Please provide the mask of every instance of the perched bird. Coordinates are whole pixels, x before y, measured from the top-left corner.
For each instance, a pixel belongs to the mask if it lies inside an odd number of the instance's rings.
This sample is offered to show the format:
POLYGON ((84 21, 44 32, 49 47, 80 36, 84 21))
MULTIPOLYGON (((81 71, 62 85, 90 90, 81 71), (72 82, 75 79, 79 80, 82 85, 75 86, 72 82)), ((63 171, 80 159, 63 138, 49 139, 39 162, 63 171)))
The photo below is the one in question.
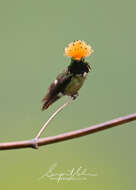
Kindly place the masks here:
POLYGON ((64 72, 60 73, 55 80, 50 86, 47 93, 43 99, 43 103, 42 110, 43 110, 47 109, 50 105, 60 98, 65 95, 70 96, 74 99, 78 96, 78 91, 82 86, 85 80, 88 73, 91 69, 90 65, 85 61, 85 57, 90 56, 93 51, 90 45, 86 44, 84 41, 78 40, 69 44, 68 47, 65 48, 65 55, 71 58, 71 61, 69 65, 64 72))

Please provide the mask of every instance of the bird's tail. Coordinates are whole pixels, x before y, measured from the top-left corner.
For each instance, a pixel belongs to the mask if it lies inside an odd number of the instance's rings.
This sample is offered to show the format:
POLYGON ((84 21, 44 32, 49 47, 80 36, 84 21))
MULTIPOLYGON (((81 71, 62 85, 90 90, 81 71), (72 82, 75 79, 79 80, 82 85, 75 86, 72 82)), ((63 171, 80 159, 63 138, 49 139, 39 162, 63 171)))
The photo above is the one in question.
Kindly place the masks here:
POLYGON ((53 97, 49 97, 51 98, 44 97, 42 101, 43 102, 42 111, 46 110, 47 108, 57 100, 61 97, 59 96, 55 96, 53 97))

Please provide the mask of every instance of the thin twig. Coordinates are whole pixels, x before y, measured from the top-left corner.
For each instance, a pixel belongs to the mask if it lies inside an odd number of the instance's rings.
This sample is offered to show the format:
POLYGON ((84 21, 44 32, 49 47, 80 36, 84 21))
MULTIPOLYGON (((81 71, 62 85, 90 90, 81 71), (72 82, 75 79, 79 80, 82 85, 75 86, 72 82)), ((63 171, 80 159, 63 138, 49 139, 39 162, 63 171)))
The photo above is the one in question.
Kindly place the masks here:
MULTIPOLYGON (((38 146, 40 146, 55 143, 71 139, 76 138, 90 134, 94 133, 107 129, 124 124, 124 123, 128 123, 132 121, 136 120, 136 113, 122 117, 117 118, 113 120, 108 121, 103 123, 86 128, 62 134, 55 136, 44 138, 39 139, 37 142, 38 146)), ((16 149, 25 148, 33 148, 33 140, 26 140, 26 141, 8 142, 4 143, 0 143, 0 150, 16 149)))
POLYGON ((54 118, 57 114, 63 110, 73 99, 71 98, 69 98, 67 102, 62 105, 62 106, 57 109, 57 110, 48 120, 42 127, 36 136, 35 139, 39 139, 41 135, 44 131, 48 125, 54 118))

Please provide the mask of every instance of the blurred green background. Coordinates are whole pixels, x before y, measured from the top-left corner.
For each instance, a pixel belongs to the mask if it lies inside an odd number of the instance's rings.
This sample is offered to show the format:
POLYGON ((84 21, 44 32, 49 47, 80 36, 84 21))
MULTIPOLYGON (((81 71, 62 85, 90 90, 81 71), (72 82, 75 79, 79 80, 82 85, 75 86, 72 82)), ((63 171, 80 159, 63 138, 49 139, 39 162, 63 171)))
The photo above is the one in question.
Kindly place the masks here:
MULTIPOLYGON (((46 112, 41 112, 41 100, 45 94, 50 83, 55 79, 56 75, 64 69, 69 63, 69 59, 64 56, 64 49, 67 44, 76 39, 82 39, 86 41, 91 45, 95 52, 88 60, 92 67, 92 71, 89 75, 84 87, 81 89, 79 98, 58 115, 48 128, 44 136, 56 135, 61 133, 83 128, 121 116, 136 112, 136 108, 135 104, 136 98, 135 78, 136 74, 136 26, 135 22, 136 14, 135 8, 136 4, 134 0, 125 1, 121 0, 105 0, 101 1, 95 0, 71 0, 67 1, 63 0, 56 1, 50 0, 11 0, 1 0, 0 3, 0 127, 0 142, 30 139, 34 137, 42 125, 57 108, 66 101, 66 97, 54 104, 46 112)), ((107 189, 114 190, 134 190, 136 185, 135 179, 136 163, 135 165, 136 155, 135 144, 136 122, 132 122, 119 127, 77 139, 41 147, 37 151, 29 149, 2 151, 0 153, 0 188, 8 190, 15 189, 54 189, 84 189, 103 190, 107 189), (38 179, 47 172, 49 167, 56 162, 58 164, 55 172, 65 172, 69 169, 82 167, 97 173, 97 177, 88 177, 86 181, 63 181, 58 184, 48 178, 38 179)))

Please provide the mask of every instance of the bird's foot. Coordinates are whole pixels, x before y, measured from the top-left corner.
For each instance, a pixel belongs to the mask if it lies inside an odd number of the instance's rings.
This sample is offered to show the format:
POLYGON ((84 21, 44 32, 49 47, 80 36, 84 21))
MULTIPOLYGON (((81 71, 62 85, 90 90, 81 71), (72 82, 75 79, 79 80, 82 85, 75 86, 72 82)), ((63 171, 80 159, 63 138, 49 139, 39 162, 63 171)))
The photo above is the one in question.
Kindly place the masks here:
POLYGON ((79 95, 78 93, 77 93, 75 94, 74 94, 71 96, 74 101, 79 95))
POLYGON ((32 148, 36 149, 40 148, 38 146, 38 138, 34 138, 33 140, 32 138, 32 148))

